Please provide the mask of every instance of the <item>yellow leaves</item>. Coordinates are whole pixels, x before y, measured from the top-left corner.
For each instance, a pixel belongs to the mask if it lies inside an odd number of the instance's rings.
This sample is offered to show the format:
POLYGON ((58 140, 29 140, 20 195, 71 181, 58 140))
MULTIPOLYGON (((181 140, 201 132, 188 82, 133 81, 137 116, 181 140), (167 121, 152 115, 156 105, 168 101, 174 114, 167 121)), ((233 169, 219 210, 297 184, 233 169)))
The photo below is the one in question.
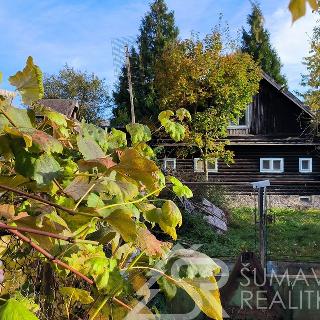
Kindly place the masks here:
POLYGON ((198 278, 192 280, 184 279, 179 281, 178 280, 176 284, 180 287, 185 290, 194 301, 197 306, 209 317, 216 320, 222 320, 222 308, 220 299, 220 295, 216 281, 214 277, 209 277, 211 278, 205 279, 198 278))
POLYGON ((154 162, 142 156, 137 150, 133 149, 126 149, 122 154, 120 159, 120 163, 112 168, 114 170, 125 176, 130 178, 136 181, 140 188, 145 189, 149 191, 153 191, 157 189, 162 186, 161 177, 161 171, 154 162))
POLYGON ((107 222, 118 232, 120 233, 122 238, 127 242, 134 242, 137 236, 136 225, 134 221, 132 220, 131 216, 131 212, 127 209, 118 209, 114 211, 104 220, 107 222))
POLYGON ((289 9, 291 12, 292 17, 292 21, 293 23, 300 18, 306 14, 306 4, 308 3, 313 10, 315 11, 319 8, 317 0, 291 0, 289 4, 289 9))
POLYGON ((3 204, 1 205, 0 206, 0 217, 9 220, 13 219, 15 215, 15 210, 14 205, 10 204, 3 204))
POLYGON ((30 55, 27 60, 25 68, 21 71, 17 72, 15 75, 10 77, 9 80, 11 85, 15 86, 20 93, 22 98, 23 103, 27 105, 42 98, 44 91, 42 80, 42 73, 39 67, 33 63, 33 59, 30 55))
POLYGON ((79 302, 83 304, 89 304, 93 302, 94 300, 88 291, 72 287, 61 287, 59 290, 62 295, 64 298, 72 303, 79 302))

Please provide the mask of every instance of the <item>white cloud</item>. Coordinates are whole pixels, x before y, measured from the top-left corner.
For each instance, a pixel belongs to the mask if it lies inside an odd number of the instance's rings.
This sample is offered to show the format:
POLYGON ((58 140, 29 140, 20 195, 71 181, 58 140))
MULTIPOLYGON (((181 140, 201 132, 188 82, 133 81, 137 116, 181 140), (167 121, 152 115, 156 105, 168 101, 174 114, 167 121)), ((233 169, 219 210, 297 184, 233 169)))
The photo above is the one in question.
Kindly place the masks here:
POLYGON ((289 87, 294 90, 299 88, 299 84, 301 79, 301 74, 306 71, 302 62, 304 57, 308 55, 310 45, 309 41, 314 27, 316 25, 317 15, 308 10, 307 14, 292 25, 291 17, 287 8, 283 7, 277 10, 272 14, 266 17, 266 26, 269 30, 271 34, 271 41, 278 53, 284 66, 284 70, 289 80, 289 87))

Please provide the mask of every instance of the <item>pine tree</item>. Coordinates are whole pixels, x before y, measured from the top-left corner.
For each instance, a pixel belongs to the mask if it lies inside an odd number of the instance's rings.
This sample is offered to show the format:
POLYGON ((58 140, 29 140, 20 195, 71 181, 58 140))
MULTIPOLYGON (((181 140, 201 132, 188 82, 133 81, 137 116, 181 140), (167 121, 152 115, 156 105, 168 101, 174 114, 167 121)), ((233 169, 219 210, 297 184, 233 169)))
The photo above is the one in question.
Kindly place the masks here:
POLYGON ((284 75, 281 74, 281 70, 282 66, 280 59, 276 51, 272 46, 270 40, 270 35, 268 31, 264 28, 264 18, 261 9, 257 3, 252 3, 252 12, 248 15, 247 22, 250 27, 249 31, 246 31, 243 27, 242 32, 242 51, 250 54, 253 58, 256 61, 260 64, 261 68, 277 82, 282 85, 287 85, 287 81, 284 75))
MULTIPOLYGON (((160 57, 167 43, 176 40, 179 32, 175 24, 174 13, 169 10, 164 0, 155 0, 150 6, 150 10, 142 20, 137 41, 138 47, 138 53, 133 49, 131 50, 130 61, 132 65, 132 71, 135 109, 137 122, 151 122, 158 116, 159 110, 157 99, 157 94, 154 87, 155 71, 155 63, 160 57)), ((113 124, 122 124, 130 118, 130 104, 127 79, 127 69, 123 67, 118 83, 117 87, 113 94, 115 104, 113 124)))

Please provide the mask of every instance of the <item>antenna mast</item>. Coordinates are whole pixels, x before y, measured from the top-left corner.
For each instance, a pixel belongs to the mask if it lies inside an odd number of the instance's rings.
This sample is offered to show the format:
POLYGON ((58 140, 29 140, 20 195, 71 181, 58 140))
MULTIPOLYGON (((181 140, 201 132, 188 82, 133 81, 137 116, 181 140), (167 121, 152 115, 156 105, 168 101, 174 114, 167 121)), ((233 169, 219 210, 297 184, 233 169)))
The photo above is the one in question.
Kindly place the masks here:
POLYGON ((131 113, 131 121, 134 125, 135 121, 135 116, 134 101, 133 92, 132 79, 131 70, 130 59, 128 47, 126 44, 125 48, 126 62, 127 71, 128 83, 128 89, 130 97, 131 113))

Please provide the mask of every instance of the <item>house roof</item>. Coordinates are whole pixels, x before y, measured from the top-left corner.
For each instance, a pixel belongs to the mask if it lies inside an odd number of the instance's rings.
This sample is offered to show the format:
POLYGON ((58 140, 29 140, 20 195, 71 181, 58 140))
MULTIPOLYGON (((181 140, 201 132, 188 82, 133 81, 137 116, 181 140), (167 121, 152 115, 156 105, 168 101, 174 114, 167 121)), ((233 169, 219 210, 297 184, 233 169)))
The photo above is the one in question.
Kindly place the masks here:
POLYGON ((265 80, 279 91, 289 99, 293 102, 305 112, 311 116, 313 117, 314 116, 312 112, 309 108, 308 106, 304 105, 304 104, 298 97, 288 90, 283 86, 277 83, 273 78, 263 71, 262 72, 262 76, 265 80))
POLYGON ((17 96, 16 92, 3 89, 0 89, 0 95, 4 96, 6 98, 13 98, 11 99, 15 98, 16 94, 17 96))
POLYGON ((39 103, 56 111, 65 115, 70 118, 74 116, 77 111, 78 111, 79 107, 78 101, 69 99, 43 99, 39 100, 39 103))

